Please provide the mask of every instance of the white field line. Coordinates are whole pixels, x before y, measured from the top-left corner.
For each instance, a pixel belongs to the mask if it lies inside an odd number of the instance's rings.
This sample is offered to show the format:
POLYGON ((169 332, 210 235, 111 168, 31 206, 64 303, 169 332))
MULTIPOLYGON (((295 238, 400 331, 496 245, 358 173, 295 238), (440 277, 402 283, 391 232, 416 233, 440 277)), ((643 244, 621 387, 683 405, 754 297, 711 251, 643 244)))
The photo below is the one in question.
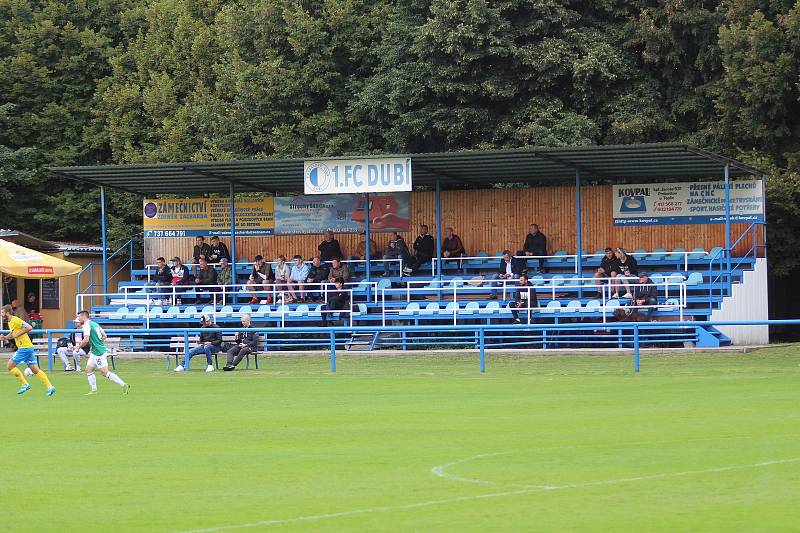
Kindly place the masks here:
MULTIPOLYGON (((374 507, 326 514, 310 515, 281 519, 264 520, 256 522, 226 525, 185 531, 180 533, 209 533, 221 531, 298 523, 388 511, 413 509, 469 501, 506 497, 537 492, 559 490, 651 480, 739 470, 764 467, 774 465, 800 462, 800 457, 766 461, 752 464, 728 466, 699 470, 657 474, 646 476, 622 478, 581 483, 549 486, 529 486, 515 490, 418 502, 406 504, 374 507)), ((507 454, 512 452, 502 452, 497 454, 483 454, 451 463, 448 466, 490 456, 507 454)), ((437 471, 443 472, 448 465, 442 465, 431 469, 438 476, 437 471)), ((482 480, 472 480, 478 482, 482 480)))

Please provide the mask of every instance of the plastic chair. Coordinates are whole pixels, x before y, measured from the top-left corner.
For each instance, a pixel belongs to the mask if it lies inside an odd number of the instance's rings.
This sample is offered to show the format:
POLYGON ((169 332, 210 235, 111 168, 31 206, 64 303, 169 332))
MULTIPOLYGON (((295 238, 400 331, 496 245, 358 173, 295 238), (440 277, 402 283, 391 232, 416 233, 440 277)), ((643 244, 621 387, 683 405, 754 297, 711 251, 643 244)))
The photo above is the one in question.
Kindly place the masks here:
POLYGON ((580 309, 580 312, 585 313, 592 313, 599 312, 600 304, 600 300, 589 300, 584 307, 580 309))
POLYGON ((198 317, 199 315, 195 306, 190 306, 186 307, 183 311, 179 313, 178 317, 182 319, 193 319, 198 317))
POLYGON ((553 286, 559 286, 563 284, 564 282, 564 276, 559 274, 560 275, 554 275, 550 280, 550 284, 553 286))
POLYGON ((233 316, 234 313, 233 308, 231 305, 224 305, 220 310, 218 314, 218 316, 223 318, 233 316))
POLYGON ((381 289, 387 289, 391 288, 392 283, 390 279, 385 278, 378 281, 377 288, 380 292, 381 289))
POLYGON ((480 309, 480 314, 490 314, 499 313, 500 309, 500 305, 498 301, 494 300, 488 302, 484 308, 480 309))
POLYGON ((451 315, 459 311, 460 307, 458 302, 449 302, 444 308, 440 308, 439 313, 443 315, 448 314, 446 315, 451 315))
POLYGON ((669 298, 664 302, 664 306, 658 307, 658 311, 663 311, 670 312, 675 310, 675 307, 679 305, 679 300, 674 298, 669 298))
POLYGON ((323 304, 319 304, 313 309, 309 311, 308 316, 311 317, 321 317, 323 304))
POLYGON ((420 311, 421 316, 422 315, 430 315, 437 314, 439 311, 439 304, 436 302, 430 302, 432 303, 428 303, 424 309, 420 311))
POLYGON ((698 248, 694 248, 690 253, 688 257, 688 259, 692 260, 696 260, 705 258, 705 251, 703 248, 699 247, 698 248))
POLYGON ((656 273, 649 275, 651 281, 655 284, 659 284, 663 283, 664 279, 664 276, 660 274, 656 273))
POLYGON ((548 303, 545 308, 540 312, 544 313, 554 313, 560 311, 561 307, 561 302, 557 300, 553 300, 549 302, 548 303))
POLYGON ((467 303, 462 312, 462 314, 466 314, 466 315, 478 313, 480 308, 479 302, 471 301, 467 303))
POLYGON ((695 286, 703 283, 703 275, 699 272, 691 272, 688 277, 686 281, 686 286, 695 286))
POLYGON ((419 314, 420 310, 419 303, 415 302, 411 302, 406 305, 406 308, 400 311, 398 315, 404 316, 408 316, 412 315, 419 314))
POLYGON ((255 312, 252 313, 252 317, 256 317, 261 318, 268 316, 271 312, 271 307, 268 305, 260 305, 255 312))
POLYGON ((179 307, 175 306, 170 306, 166 311, 162 313, 162 318, 166 319, 170 319, 175 318, 180 314, 180 310, 179 307))
POLYGON ((117 309, 111 313, 110 317, 111 319, 120 320, 126 317, 130 312, 128 308, 123 306, 117 309))
POLYGON ((664 259, 671 261, 682 261, 684 257, 685 248, 676 248, 664 259))
POLYGON ((531 276, 530 281, 532 285, 537 286, 544 285, 545 281, 543 276, 540 275, 536 275, 532 277, 531 276))
POLYGON ((581 302, 577 300, 571 300, 565 307, 561 309, 561 312, 567 312, 565 313, 575 312, 579 312, 581 309, 581 302))
POLYGON ((548 259, 549 262, 554 263, 562 263, 568 258, 564 257, 568 255, 566 250, 559 250, 554 253, 554 257, 548 259))
POLYGON ((678 272, 675 272, 665 277, 665 281, 671 284, 676 284, 681 283, 684 281, 684 277, 682 273, 678 272))
POLYGON ((647 256, 647 260, 648 259, 655 261, 659 261, 664 259, 666 255, 666 252, 664 248, 656 248, 651 255, 647 256))

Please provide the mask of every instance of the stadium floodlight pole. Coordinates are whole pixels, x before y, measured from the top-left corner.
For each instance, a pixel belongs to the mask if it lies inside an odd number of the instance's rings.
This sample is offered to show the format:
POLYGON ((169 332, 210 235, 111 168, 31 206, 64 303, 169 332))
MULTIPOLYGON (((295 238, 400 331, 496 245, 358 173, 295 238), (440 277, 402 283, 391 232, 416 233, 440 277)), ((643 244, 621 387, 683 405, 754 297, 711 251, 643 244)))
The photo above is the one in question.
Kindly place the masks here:
POLYGON ((435 208, 436 230, 436 275, 438 280, 442 280, 441 263, 442 263, 441 252, 441 181, 438 176, 435 181, 435 208))
MULTIPOLYGON (((576 169, 575 174, 575 184, 576 190, 575 194, 576 210, 576 244, 577 248, 576 253, 576 271, 578 279, 582 278, 582 220, 581 181, 580 170, 576 169)), ((582 299, 582 290, 583 284, 581 283, 578 287, 578 297, 582 299)))
MULTIPOLYGON (((371 238, 371 227, 370 220, 371 216, 370 211, 370 197, 369 193, 364 193, 364 200, 365 224, 365 257, 366 261, 365 268, 366 279, 368 283, 371 281, 371 252, 370 248, 371 238)), ((367 297, 369 300, 369 284, 368 287, 367 297)))
POLYGON ((724 167, 724 178, 725 200, 725 237, 726 259, 726 268, 730 276, 731 264, 731 256, 732 252, 731 247, 731 228, 730 205, 730 180, 729 165, 727 162, 724 167))
POLYGON ((235 284, 236 276, 236 231, 235 227, 236 223, 235 218, 235 187, 233 181, 230 184, 230 196, 229 200, 230 216, 230 251, 231 257, 230 257, 233 274, 232 278, 235 284))
POLYGON ((103 303, 106 304, 108 292, 108 263, 107 236, 106 203, 105 196, 105 187, 100 185, 101 223, 101 235, 102 257, 102 267, 103 289, 103 303))

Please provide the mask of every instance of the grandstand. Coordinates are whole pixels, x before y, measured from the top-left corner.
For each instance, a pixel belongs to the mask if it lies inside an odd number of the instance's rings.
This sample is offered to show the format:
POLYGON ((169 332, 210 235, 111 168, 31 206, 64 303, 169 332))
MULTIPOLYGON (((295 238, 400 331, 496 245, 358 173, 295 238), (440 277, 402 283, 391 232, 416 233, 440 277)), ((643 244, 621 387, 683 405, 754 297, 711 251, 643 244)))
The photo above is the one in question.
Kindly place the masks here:
MULTIPOLYGON (((503 249, 513 244, 508 227, 484 233, 477 245, 495 244, 496 248, 475 250, 470 256, 455 258, 434 257, 410 277, 402 275, 402 262, 388 267, 387 276, 374 276, 386 268, 384 259, 348 260, 354 279, 345 286, 351 295, 349 308, 331 313, 332 325, 360 327, 358 333, 348 333, 339 340, 349 349, 421 348, 443 344, 441 336, 414 335, 416 327, 486 324, 507 326, 487 341, 488 345, 539 348, 623 347, 630 345, 626 311, 646 311, 632 306, 627 299, 612 298, 608 284, 599 284, 593 276, 604 250, 586 250, 587 246, 624 243, 658 290, 658 302, 647 309, 649 320, 660 323, 680 322, 682 326, 641 332, 642 343, 662 347, 712 347, 768 343, 766 327, 716 328, 708 325, 686 326, 685 322, 736 319, 745 309, 749 320, 766 319, 766 262, 762 219, 745 224, 731 215, 730 179, 761 175, 760 171, 740 162, 686 145, 655 144, 611 147, 542 148, 410 155, 415 185, 433 190, 432 203, 429 192, 412 193, 412 223, 435 219, 437 251, 441 242, 443 199, 449 189, 462 195, 478 188, 490 214, 468 211, 465 216, 483 217, 481 226, 504 212, 495 206, 504 190, 489 188, 497 184, 522 184, 542 190, 570 183, 575 202, 570 218, 533 209, 529 216, 550 222, 543 227, 554 235, 564 235, 545 256, 517 256, 531 274, 531 290, 537 294, 538 306, 519 309, 520 323, 515 323, 509 303, 517 289, 515 281, 491 281, 503 249), (693 181, 724 177, 725 213, 715 224, 684 226, 681 222, 635 229, 611 226, 599 232, 595 212, 584 220, 581 209, 599 210, 611 183, 693 181), (586 328, 544 335, 541 330, 546 324, 585 324, 586 328), (545 272, 536 273, 541 258, 545 272)), ((318 238, 237 236, 232 201, 229 236, 235 264, 234 285, 205 287, 201 294, 193 287, 148 287, 157 255, 188 255, 189 239, 149 237, 143 259, 132 259, 112 275, 118 283, 117 292, 79 281, 78 308, 89 307, 97 321, 110 327, 159 329, 194 326, 201 314, 210 314, 220 326, 235 328, 243 314, 249 314, 256 326, 281 328, 285 333, 274 333, 271 346, 279 350, 288 338, 296 348, 299 328, 306 332, 320 324, 329 287, 320 285, 321 302, 285 303, 274 287, 258 294, 259 303, 252 304, 246 282, 252 264, 235 253, 250 257, 258 250, 291 253, 309 249, 309 243, 318 238), (122 270, 130 273, 130 280, 117 279, 122 270)), ((62 176, 147 195, 212 193, 233 195, 237 192, 297 193, 303 189, 303 159, 129 166, 52 168, 62 176)), ((163 337, 129 338, 130 350, 170 345, 170 332, 163 337)), ((470 332, 454 332, 453 337, 469 343, 470 332)), ((524 219, 513 231, 521 233, 531 220, 524 219)), ((101 267, 117 254, 107 254, 101 267)), ((366 224, 366 239, 370 238, 370 223, 366 224)))

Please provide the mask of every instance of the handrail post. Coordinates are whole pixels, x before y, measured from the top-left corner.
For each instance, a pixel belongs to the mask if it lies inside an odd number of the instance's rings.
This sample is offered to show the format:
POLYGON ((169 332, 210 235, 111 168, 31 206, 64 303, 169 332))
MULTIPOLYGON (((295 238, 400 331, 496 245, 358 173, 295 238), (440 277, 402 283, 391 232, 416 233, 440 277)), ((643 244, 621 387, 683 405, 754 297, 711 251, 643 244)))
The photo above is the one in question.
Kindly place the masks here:
POLYGON ((479 358, 480 372, 485 374, 485 336, 484 329, 480 328, 478 332, 479 340, 479 358))
POLYGON ((331 355, 330 362, 331 372, 334 373, 336 372, 336 344, 335 331, 332 329, 330 332, 330 347, 331 355))
POLYGON ((640 370, 640 357, 639 334, 639 326, 635 323, 633 327, 634 329, 634 369, 637 374, 640 370))
POLYGON ((47 329, 47 341, 48 363, 48 372, 51 372, 53 369, 54 359, 52 343, 52 332, 47 329))

